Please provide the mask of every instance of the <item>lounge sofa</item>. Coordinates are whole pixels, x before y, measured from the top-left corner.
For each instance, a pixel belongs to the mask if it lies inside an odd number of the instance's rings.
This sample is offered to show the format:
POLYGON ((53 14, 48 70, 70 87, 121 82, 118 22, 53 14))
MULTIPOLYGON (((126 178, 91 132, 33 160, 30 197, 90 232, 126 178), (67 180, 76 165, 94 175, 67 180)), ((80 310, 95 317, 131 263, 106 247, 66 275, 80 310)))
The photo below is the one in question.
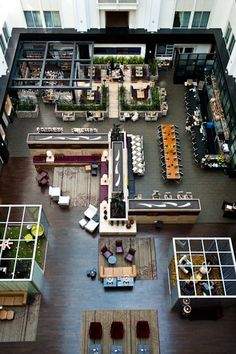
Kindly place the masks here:
POLYGON ((126 276, 135 278, 137 274, 136 267, 136 265, 133 265, 129 267, 105 267, 101 265, 100 268, 100 278, 113 277, 126 277, 126 276))

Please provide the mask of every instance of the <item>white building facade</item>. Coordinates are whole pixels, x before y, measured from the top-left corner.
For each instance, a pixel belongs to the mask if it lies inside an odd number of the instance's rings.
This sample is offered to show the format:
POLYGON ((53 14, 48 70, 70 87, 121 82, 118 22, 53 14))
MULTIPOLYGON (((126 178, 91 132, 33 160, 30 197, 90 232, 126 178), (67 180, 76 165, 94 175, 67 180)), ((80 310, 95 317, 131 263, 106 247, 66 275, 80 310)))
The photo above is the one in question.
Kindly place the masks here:
MULTIPOLYGON (((122 27, 126 27, 130 29, 142 29, 151 33, 155 33, 163 29, 206 29, 217 28, 221 29, 230 55, 227 67, 228 73, 236 78, 236 48, 235 44, 236 32, 236 4, 234 0, 228 0, 224 2, 220 0, 195 0, 191 1, 187 0, 62 0, 13 0, 9 1, 1 0, 0 5, 0 76, 6 74, 7 66, 4 56, 7 48, 9 37, 13 28, 17 28, 74 29, 79 32, 86 32, 92 29, 96 29, 100 30, 113 26, 118 28, 122 27)), ((200 43, 193 46, 187 45, 176 45, 184 52, 186 48, 193 48, 193 53, 208 52, 211 47, 200 43)))

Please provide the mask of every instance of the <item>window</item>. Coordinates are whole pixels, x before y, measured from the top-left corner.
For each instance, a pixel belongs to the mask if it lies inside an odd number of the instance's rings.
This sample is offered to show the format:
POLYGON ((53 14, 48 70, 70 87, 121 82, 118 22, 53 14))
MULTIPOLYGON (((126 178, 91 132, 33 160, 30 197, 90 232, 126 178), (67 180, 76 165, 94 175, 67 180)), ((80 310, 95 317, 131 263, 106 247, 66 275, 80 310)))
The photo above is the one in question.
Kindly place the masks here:
POLYGON ((210 12, 196 12, 195 11, 194 16, 192 23, 192 28, 206 28, 208 23, 209 15, 210 17, 210 12))
POLYGON ((191 12, 175 12, 174 22, 173 27, 176 28, 188 28, 188 26, 191 12))
POLYGON ((9 34, 8 29, 6 24, 5 22, 2 29, 5 39, 6 43, 8 43, 10 35, 9 37, 9 34))
POLYGON ((230 23, 228 23, 228 24, 225 36, 225 41, 227 45, 232 31, 232 29, 230 23))
POLYGON ((5 54, 6 50, 6 48, 2 35, 0 35, 0 44, 3 54, 5 54))
POLYGON ((230 56, 232 52, 234 47, 235 42, 235 38, 233 34, 232 36, 228 47, 228 50, 230 54, 230 56))
POLYGON ((44 15, 46 27, 61 27, 61 24, 60 15, 59 11, 44 11, 44 15))
POLYGON ((42 23, 40 13, 39 11, 24 11, 25 19, 26 19, 27 27, 42 27, 42 23))

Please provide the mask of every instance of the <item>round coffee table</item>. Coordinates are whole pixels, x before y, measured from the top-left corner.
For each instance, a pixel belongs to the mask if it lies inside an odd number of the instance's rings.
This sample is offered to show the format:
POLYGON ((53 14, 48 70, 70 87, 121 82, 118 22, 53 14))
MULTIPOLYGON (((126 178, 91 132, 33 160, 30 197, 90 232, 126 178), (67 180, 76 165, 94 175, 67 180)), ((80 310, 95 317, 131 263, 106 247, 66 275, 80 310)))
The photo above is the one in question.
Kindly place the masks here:
POLYGON ((112 265, 116 264, 117 258, 116 260, 116 256, 112 255, 108 258, 108 262, 111 266, 112 265))

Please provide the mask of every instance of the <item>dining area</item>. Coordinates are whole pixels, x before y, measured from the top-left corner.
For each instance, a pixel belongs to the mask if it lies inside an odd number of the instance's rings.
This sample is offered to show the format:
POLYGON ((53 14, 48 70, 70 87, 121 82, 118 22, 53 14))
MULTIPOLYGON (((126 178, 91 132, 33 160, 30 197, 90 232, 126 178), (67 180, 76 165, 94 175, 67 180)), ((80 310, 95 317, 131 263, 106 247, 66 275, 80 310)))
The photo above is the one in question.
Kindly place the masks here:
POLYGON ((158 128, 157 136, 159 141, 160 154, 161 164, 161 174, 163 179, 166 180, 180 181, 183 176, 183 167, 181 163, 180 140, 177 126, 172 124, 161 124, 158 128))

